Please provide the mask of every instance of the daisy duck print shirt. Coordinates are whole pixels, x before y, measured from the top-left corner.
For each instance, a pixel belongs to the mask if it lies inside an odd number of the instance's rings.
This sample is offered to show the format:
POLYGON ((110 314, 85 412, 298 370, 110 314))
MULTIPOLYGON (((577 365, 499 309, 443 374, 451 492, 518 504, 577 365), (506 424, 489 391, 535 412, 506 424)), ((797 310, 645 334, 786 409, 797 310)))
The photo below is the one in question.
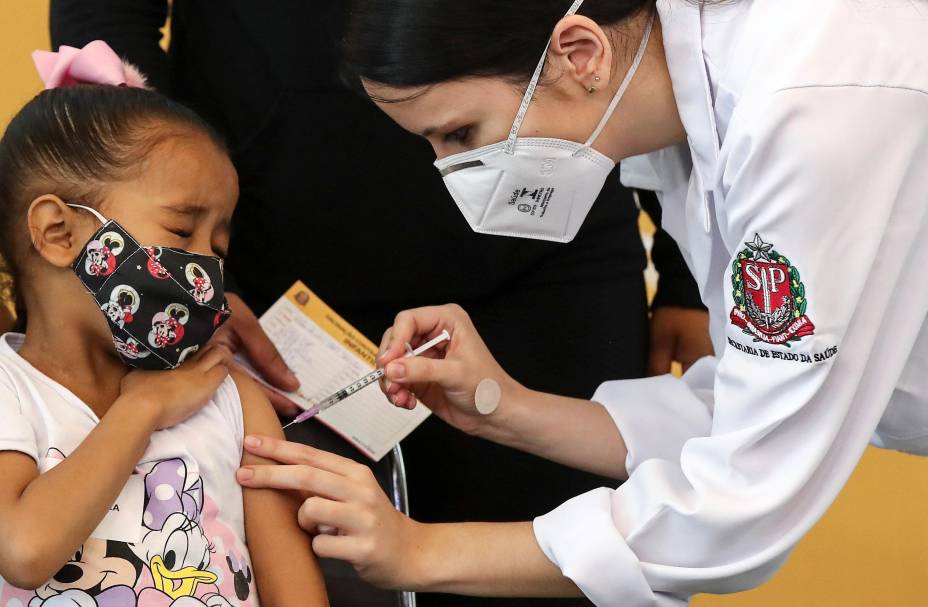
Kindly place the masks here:
MULTIPOLYGON (((242 493, 233 476, 241 461, 243 430, 241 403, 233 379, 227 378, 205 409, 178 426, 155 432, 143 457, 118 498, 95 531, 52 578, 35 590, 18 589, 0 579, 0 607, 255 607, 259 606, 250 559, 245 541, 242 493)), ((23 336, 8 333, 0 338, 0 451, 18 451, 33 458, 43 474, 62 462, 77 448, 99 421, 90 408, 64 387, 42 374, 17 354, 23 336)), ((61 507, 67 507, 68 496, 61 496, 61 507)))

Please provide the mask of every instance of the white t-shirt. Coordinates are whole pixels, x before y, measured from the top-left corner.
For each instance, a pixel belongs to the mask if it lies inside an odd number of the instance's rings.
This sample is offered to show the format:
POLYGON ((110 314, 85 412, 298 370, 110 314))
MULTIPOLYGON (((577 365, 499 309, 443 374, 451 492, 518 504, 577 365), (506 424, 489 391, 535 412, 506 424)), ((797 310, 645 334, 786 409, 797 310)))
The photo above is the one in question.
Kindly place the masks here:
MULTIPOLYGON (((234 381, 228 377, 207 406, 179 426, 155 432, 139 464, 116 503, 92 535, 70 561, 51 580, 35 591, 17 589, 0 579, 0 607, 56 607, 60 605, 87 607, 241 607, 258 605, 249 554, 245 544, 242 490, 233 477, 242 457, 243 421, 241 403, 234 381)), ((16 353, 23 342, 23 335, 7 334, 0 337, 0 451, 19 451, 34 458, 42 473, 52 469, 76 449, 99 421, 93 411, 70 391, 37 370, 16 353)), ((61 508, 67 508, 68 496, 61 496, 61 508)))

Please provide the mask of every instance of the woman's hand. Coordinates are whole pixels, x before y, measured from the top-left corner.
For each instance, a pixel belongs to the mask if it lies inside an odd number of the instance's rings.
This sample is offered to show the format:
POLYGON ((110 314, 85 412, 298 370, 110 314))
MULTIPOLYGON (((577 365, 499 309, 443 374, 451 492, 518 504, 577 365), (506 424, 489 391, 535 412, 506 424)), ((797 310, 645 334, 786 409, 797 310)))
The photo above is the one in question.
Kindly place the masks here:
POLYGON ((648 375, 662 375, 671 372, 672 362, 679 362, 684 372, 700 358, 713 354, 713 348, 708 329, 708 312, 704 310, 669 306, 653 309, 650 327, 650 349, 648 371, 648 375))
POLYGON ((157 429, 169 428, 182 422, 196 413, 208 403, 227 376, 231 362, 231 353, 223 346, 210 346, 195 357, 187 361, 175 370, 167 371, 132 371, 122 380, 120 400, 146 402, 153 403, 157 408, 157 429))
POLYGON ((492 379, 500 385, 502 401, 510 400, 527 391, 500 367, 477 332, 467 313, 457 304, 408 310, 397 315, 394 325, 385 332, 381 343, 378 365, 385 367, 385 379, 381 381, 382 390, 396 406, 413 409, 419 399, 440 418, 454 427, 471 434, 478 433, 484 418, 476 409, 475 394, 478 384, 485 379, 492 379), (407 342, 414 348, 439 335, 445 329, 453 338, 419 357, 404 359, 407 342))
POLYGON ((242 466, 237 475, 238 482, 246 488, 272 488, 297 491, 305 498, 298 515, 299 525, 313 536, 313 550, 319 557, 334 558, 350 562, 365 580, 380 587, 391 588, 408 587, 414 583, 417 535, 422 526, 396 510, 382 490, 368 467, 348 459, 307 446, 266 437, 249 436, 245 440, 245 449, 254 456, 277 461, 284 465, 258 465, 242 466), (335 530, 334 534, 320 533, 320 529, 335 530))

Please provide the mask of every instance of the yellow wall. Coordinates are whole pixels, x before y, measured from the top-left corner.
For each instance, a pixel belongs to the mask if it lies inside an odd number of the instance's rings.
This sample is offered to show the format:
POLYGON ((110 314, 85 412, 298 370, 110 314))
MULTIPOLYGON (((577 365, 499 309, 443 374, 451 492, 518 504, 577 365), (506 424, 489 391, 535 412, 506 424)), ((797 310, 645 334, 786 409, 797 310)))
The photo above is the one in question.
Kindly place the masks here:
MULTIPOLYGON (((824 519, 800 545, 784 568, 770 583, 752 592, 724 597, 699 597, 693 603, 699 607, 806 607, 911 606, 928 604, 923 588, 928 572, 928 460, 870 449, 851 481, 824 519)), ((0 89, 0 125, 4 125, 10 116, 37 91, 40 84, 32 68, 29 54, 34 48, 47 48, 46 0, 7 0, 0 12, 0 65, 3 71, 0 89)))
POLYGON ((3 84, 0 88, 0 126, 4 126, 20 107, 40 90, 41 83, 33 68, 30 53, 36 49, 49 49, 49 37, 47 23, 48 0, 7 0, 0 9, 0 66, 3 84))

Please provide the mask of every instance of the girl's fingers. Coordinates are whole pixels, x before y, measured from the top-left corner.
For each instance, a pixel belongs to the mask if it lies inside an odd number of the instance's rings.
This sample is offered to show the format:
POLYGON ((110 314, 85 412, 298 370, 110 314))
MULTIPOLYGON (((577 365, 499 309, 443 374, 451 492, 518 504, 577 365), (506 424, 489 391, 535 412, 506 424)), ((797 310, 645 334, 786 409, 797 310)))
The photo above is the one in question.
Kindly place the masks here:
POLYGON ((231 352, 223 346, 216 345, 212 345, 205 350, 196 361, 197 367, 205 371, 220 364, 231 365, 232 356, 231 352))
POLYGON ((212 395, 229 375, 229 367, 225 364, 220 363, 214 366, 203 373, 203 385, 208 386, 210 395, 212 395))

